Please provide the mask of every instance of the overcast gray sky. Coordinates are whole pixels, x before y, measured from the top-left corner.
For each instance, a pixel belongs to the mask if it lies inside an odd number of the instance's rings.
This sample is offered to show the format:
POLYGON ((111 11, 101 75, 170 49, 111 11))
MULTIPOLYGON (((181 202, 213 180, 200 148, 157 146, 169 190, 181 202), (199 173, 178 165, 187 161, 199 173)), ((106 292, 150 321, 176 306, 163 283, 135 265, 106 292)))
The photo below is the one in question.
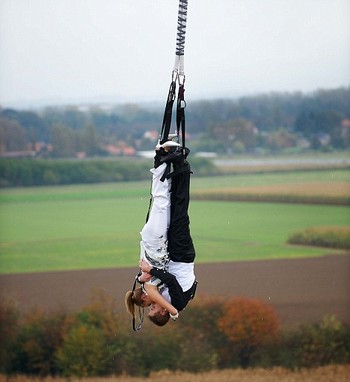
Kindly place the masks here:
MULTIPOLYGON (((156 101, 163 102, 166 96, 174 61, 178 0, 0 0, 0 105, 4 106, 20 101, 30 104, 42 100, 50 103, 95 100, 106 100, 120 102, 156 101)), ((227 97, 274 91, 298 91, 309 92, 321 88, 332 88, 350 85, 350 0, 189 0, 185 55, 186 89, 187 99, 227 97)))

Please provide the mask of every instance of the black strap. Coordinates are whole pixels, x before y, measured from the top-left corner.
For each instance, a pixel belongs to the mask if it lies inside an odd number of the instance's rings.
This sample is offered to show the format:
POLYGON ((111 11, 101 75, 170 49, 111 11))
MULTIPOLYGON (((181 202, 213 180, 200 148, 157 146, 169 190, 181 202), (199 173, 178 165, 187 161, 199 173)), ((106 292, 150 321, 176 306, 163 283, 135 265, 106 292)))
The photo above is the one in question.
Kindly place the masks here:
POLYGON ((172 116, 173 105, 175 98, 176 87, 176 83, 173 79, 170 85, 168 95, 164 112, 163 121, 160 136, 160 144, 162 144, 168 140, 168 136, 170 131, 172 116))
POLYGON ((150 191, 149 190, 150 196, 149 203, 145 221, 146 223, 148 222, 151 209, 153 202, 152 190, 152 186, 153 180, 151 180, 150 191))
POLYGON ((164 182, 166 178, 167 179, 169 178, 170 170, 170 163, 167 163, 167 165, 161 178, 160 179, 161 182, 164 182))
MULTIPOLYGON (((141 330, 143 322, 144 316, 144 308, 138 306, 138 314, 140 319, 138 325, 136 325, 136 314, 133 315, 132 323, 132 327, 135 332, 137 332, 141 330)), ((132 293, 135 291, 137 283, 141 284, 140 283, 138 280, 138 277, 142 274, 141 269, 138 274, 135 277, 132 289, 132 293)))
POLYGON ((181 130, 182 143, 182 147, 184 150, 185 146, 185 111, 186 103, 184 97, 185 88, 184 90, 184 84, 180 84, 179 87, 178 91, 177 104, 176 121, 177 127, 177 132, 178 136, 181 130))

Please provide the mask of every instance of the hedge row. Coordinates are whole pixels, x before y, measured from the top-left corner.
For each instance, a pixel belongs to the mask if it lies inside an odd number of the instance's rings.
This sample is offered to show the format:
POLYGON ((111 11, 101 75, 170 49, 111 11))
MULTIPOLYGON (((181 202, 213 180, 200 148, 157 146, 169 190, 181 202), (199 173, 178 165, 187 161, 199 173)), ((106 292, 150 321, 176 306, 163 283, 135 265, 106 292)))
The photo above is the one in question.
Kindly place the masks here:
POLYGON ((312 227, 302 231, 296 232, 290 235, 288 239, 288 243, 292 244, 307 245, 321 247, 343 249, 350 249, 350 227, 312 227))
POLYGON ((118 308, 110 297, 99 291, 88 306, 75 313, 68 313, 64 311, 48 314, 35 309, 22 318, 14 305, 1 306, 0 315, 1 340, 0 351, 0 374, 26 374, 38 376, 76 376, 81 377, 111 375, 148 375, 152 372, 164 369, 198 372, 216 369, 257 366, 262 367, 282 366, 290 368, 313 367, 330 364, 344 364, 350 362, 350 328, 339 322, 334 316, 326 317, 319 324, 305 325, 293 330, 279 329, 277 315, 271 307, 257 300, 245 299, 232 299, 228 301, 200 298, 192 302, 176 322, 170 322, 166 327, 157 328, 146 319, 140 332, 134 333, 131 328, 130 319, 118 308))
MULTIPOLYGON (((0 187, 34 186, 49 185, 59 185, 125 181, 149 179, 149 169, 153 164, 153 160, 117 159, 93 159, 79 160, 75 159, 69 160, 52 160, 36 159, 0 159, 0 187)), ((195 169, 196 175, 209 175, 214 172, 214 167, 209 161, 194 159, 192 162, 195 169)))

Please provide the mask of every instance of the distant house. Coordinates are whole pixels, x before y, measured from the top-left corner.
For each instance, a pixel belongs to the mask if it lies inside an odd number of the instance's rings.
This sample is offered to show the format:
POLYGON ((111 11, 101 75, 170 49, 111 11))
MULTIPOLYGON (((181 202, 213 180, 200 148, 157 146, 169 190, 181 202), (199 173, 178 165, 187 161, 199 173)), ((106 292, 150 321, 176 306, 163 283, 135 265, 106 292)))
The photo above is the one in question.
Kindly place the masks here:
POLYGON ((158 138, 159 134, 160 133, 155 130, 150 130, 146 131, 143 135, 144 140, 145 139, 149 139, 151 141, 156 141, 158 138))
POLYGON ((133 156, 136 154, 136 150, 132 147, 128 145, 123 141, 119 141, 116 145, 110 144, 103 146, 103 148, 109 155, 116 156, 133 156))

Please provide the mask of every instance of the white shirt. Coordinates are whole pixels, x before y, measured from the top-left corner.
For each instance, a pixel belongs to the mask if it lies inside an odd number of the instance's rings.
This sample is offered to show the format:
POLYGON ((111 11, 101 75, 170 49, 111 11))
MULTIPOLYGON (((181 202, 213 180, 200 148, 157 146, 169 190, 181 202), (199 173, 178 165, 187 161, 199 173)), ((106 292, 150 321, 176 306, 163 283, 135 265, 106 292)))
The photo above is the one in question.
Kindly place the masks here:
POLYGON ((168 272, 175 276, 183 291, 185 292, 190 289, 195 281, 194 267, 194 263, 190 263, 174 262, 170 260, 168 268, 168 272))

